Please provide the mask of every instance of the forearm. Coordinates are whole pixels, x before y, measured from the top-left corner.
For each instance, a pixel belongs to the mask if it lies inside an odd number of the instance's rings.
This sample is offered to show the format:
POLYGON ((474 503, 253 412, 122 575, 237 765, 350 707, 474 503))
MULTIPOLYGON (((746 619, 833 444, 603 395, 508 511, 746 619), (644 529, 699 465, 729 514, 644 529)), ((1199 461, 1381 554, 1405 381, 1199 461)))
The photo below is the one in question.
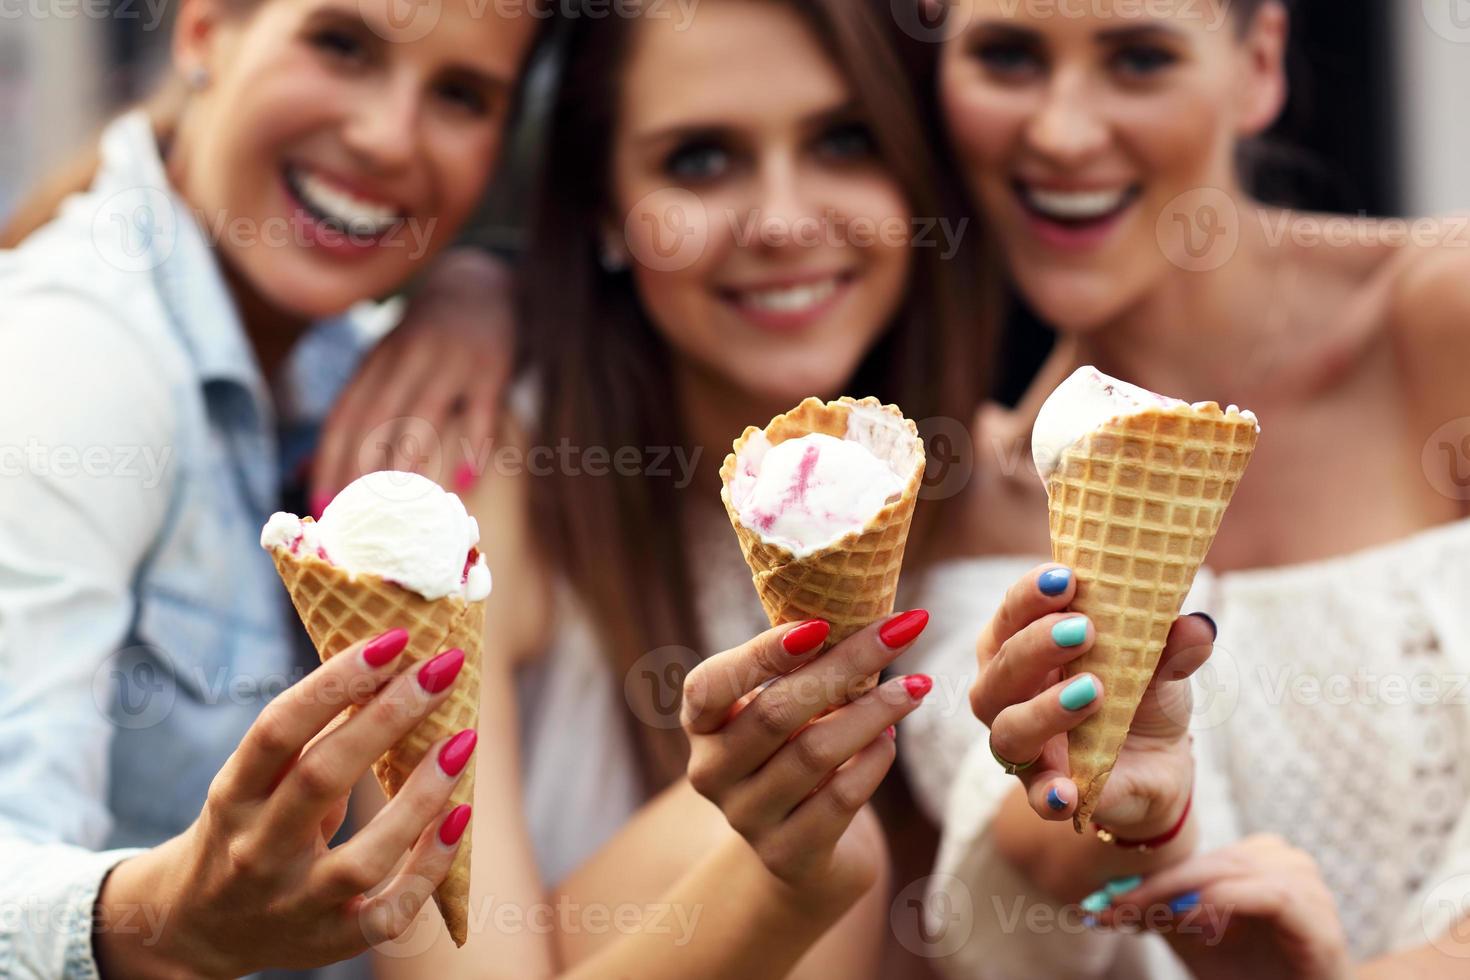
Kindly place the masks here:
POLYGON ((731 978, 737 980, 753 976, 784 977, 813 944, 856 902, 860 895, 795 890, 772 876, 744 841, 733 837, 682 878, 666 895, 662 904, 668 911, 661 921, 646 915, 639 929, 563 975, 573 980, 595 980, 615 976, 636 976, 643 980, 667 980, 731 978))
POLYGON ((1001 805, 992 826, 997 853, 1051 896, 1063 902, 1077 902, 1110 880, 1148 874, 1180 862, 1196 850, 1199 832, 1195 816, 1192 812, 1178 836, 1162 847, 1145 854, 1103 843, 1092 833, 1077 834, 1070 821, 1052 822, 1039 819, 1027 802, 1024 789, 1018 784, 1001 805))
POLYGON ((1467 975, 1467 963, 1470 959, 1470 917, 1465 917, 1434 943, 1382 956, 1360 966, 1356 972, 1356 980, 1459 980, 1467 975))

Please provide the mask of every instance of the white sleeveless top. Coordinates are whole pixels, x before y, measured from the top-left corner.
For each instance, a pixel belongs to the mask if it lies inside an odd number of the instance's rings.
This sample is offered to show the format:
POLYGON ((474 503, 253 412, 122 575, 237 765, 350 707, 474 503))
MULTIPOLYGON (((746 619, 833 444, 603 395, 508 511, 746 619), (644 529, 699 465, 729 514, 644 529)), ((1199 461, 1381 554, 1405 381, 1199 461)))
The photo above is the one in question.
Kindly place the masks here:
MULTIPOLYGON (((1390 544, 1319 562, 1220 574, 1201 570, 1183 611, 1208 611, 1221 627, 1214 655, 1195 678, 1196 811, 1201 819, 1202 849, 1211 850, 1254 833, 1275 832, 1315 857, 1335 897, 1354 956, 1359 959, 1430 943, 1470 909, 1470 638, 1463 622, 1470 607, 1470 521, 1458 521, 1390 544)), ((986 832, 999 803, 1016 785, 989 756, 984 729, 970 712, 965 695, 975 673, 975 636, 1010 585, 1041 558, 1004 557, 956 561, 934 568, 922 589, 941 634, 927 636, 900 667, 933 673, 944 697, 917 710, 900 729, 899 752, 923 806, 945 826, 935 876, 929 880, 930 955, 955 977, 1183 978, 1188 976, 1160 937, 1087 931, 1074 915, 1039 933, 1013 917, 1033 904, 1054 905, 993 852, 986 832)))

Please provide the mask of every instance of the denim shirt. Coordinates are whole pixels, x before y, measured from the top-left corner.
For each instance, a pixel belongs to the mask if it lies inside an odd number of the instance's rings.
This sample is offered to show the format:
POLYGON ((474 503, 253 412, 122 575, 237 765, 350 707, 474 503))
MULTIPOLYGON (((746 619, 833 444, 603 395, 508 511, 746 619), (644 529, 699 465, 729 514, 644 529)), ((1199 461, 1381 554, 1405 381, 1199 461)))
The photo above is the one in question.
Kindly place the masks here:
MULTIPOLYGON (((0 977, 95 978, 91 940, 93 903, 105 875, 117 862, 181 832, 198 816, 210 782, 265 703, 310 668, 301 655, 302 630, 259 538, 260 527, 279 503, 284 451, 303 459, 320 419, 374 334, 373 316, 350 316, 317 325, 296 348, 274 398, 262 378, 216 260, 200 226, 170 188, 146 117, 131 113, 103 134, 101 167, 92 189, 67 201, 57 219, 0 259, 0 910, 0 977)), ((130 925, 152 936, 165 909, 144 909, 130 925)))

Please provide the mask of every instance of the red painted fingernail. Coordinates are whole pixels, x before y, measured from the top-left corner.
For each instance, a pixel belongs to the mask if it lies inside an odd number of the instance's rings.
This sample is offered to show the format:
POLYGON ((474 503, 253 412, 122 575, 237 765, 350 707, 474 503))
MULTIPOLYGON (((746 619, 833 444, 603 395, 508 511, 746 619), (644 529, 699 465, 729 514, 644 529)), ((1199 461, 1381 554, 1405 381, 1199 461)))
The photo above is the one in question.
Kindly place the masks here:
POLYGON ((897 649, 912 643, 925 628, 929 620, 929 615, 926 610, 918 609, 899 614, 888 621, 879 631, 879 636, 884 645, 891 649, 897 649))
POLYGON ((312 494, 310 507, 313 518, 319 520, 326 508, 332 501, 334 494, 321 491, 312 494))
POLYGON ((820 646, 830 634, 830 623, 820 619, 813 619, 805 622, 786 633, 781 640, 783 646, 788 653, 795 656, 808 653, 820 646))
POLYGON ((405 649, 409 639, 409 634, 405 629, 395 628, 380 635, 369 642, 362 650, 362 656, 370 667, 377 668, 387 664, 405 649))
POLYGON ((895 726, 891 725, 885 729, 885 734, 892 739, 896 739, 896 730, 895 726))
POLYGON ((453 809, 444 820, 439 831, 440 842, 446 846, 453 846, 460 840, 470 819, 472 807, 468 804, 461 804, 453 809))
POLYGON ((465 462, 460 464, 455 471, 453 478, 453 483, 457 493, 465 493, 473 487, 476 481, 476 473, 474 469, 469 463, 465 462))
POLYGON ((455 648, 440 654, 425 663, 418 671, 418 682, 429 694, 436 694, 447 688, 456 678, 464 663, 464 654, 462 650, 455 648))
POLYGON ((932 689, 933 683, 931 676, 921 674, 907 675, 902 682, 905 689, 912 699, 919 700, 926 696, 932 689))
POLYGON ((441 769, 447 776, 458 776, 471 757, 477 741, 477 732, 473 729, 466 729, 456 734, 442 747, 438 756, 438 762, 441 769))

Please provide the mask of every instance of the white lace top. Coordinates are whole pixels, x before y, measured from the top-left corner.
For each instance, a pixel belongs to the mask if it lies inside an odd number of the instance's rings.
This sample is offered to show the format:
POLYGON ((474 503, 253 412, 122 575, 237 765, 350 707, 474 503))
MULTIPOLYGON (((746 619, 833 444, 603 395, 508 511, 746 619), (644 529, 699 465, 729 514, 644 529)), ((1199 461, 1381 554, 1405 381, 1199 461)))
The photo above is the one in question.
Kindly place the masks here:
MULTIPOLYGON (((1220 574, 1201 571, 1183 611, 1209 611, 1221 631, 1211 661, 1196 677, 1195 735, 1198 765, 1195 798, 1206 850, 1257 832, 1277 833, 1314 856, 1334 894, 1354 954, 1360 958, 1431 943, 1470 910, 1470 633, 1463 624, 1470 601, 1470 521, 1460 521, 1348 556, 1285 567, 1220 574)), ((949 695, 916 711, 900 729, 900 752, 923 805, 945 825, 936 874, 928 883, 931 952, 947 973, 967 977, 1175 978, 1187 976, 1159 937, 1098 933, 1082 927, 995 854, 987 839, 989 821, 1015 781, 1001 772, 964 697, 975 670, 974 637, 1009 585, 1039 558, 989 558, 954 562, 934 569, 923 591, 943 636, 932 635, 900 666, 935 673, 949 695)))

